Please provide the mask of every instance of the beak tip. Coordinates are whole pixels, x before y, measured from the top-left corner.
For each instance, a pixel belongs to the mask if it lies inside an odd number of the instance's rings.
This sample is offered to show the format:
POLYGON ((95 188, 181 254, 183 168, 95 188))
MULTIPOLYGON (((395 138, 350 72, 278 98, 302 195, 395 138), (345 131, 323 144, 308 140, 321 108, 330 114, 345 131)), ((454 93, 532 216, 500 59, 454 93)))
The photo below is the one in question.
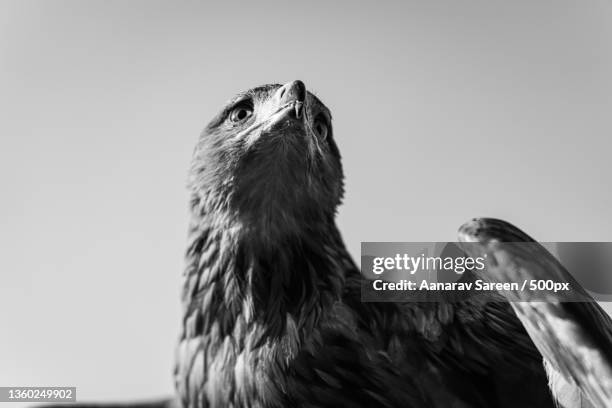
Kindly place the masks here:
POLYGON ((303 102, 297 101, 295 104, 295 108, 294 106, 296 118, 300 119, 302 115, 303 111, 303 102))

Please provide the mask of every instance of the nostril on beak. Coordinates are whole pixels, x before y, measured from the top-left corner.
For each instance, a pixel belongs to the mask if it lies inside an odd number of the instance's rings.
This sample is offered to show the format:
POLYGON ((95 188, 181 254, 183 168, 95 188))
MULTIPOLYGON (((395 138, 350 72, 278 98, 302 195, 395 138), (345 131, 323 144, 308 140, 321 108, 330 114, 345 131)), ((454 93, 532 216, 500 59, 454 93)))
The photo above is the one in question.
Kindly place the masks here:
POLYGON ((298 80, 292 82, 291 87, 290 87, 295 94, 296 95, 296 99, 300 102, 304 102, 306 95, 306 89, 305 85, 302 81, 298 80))
POLYGON ((303 82, 299 80, 296 80, 284 85, 279 91, 279 95, 281 103, 284 103, 292 101, 304 102, 306 97, 306 88, 303 82))

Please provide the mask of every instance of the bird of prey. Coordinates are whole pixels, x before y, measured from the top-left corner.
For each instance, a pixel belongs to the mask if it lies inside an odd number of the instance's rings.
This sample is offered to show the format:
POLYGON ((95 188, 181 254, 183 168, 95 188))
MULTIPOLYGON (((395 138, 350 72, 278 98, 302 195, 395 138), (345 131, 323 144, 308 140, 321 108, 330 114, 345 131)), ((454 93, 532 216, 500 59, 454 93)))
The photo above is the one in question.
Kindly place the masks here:
MULTIPOLYGON (((340 153, 335 141, 330 110, 299 81, 255 87, 232 98, 202 132, 194 152, 189 181, 191 216, 182 294, 182 316, 175 371, 176 398, 158 404, 188 408, 256 407, 445 407, 455 408, 500 407, 610 407, 610 350, 612 323, 596 303, 565 303, 561 297, 542 306, 532 301, 509 303, 501 294, 444 302, 361 302, 361 272, 347 251, 334 219, 343 195, 343 174, 340 153)), ((529 237, 499 220, 474 220, 460 229, 460 241, 478 243, 480 249, 498 260, 496 274, 505 276, 520 270, 523 275, 568 274, 543 248, 538 263, 503 247, 505 241, 532 241, 529 237)))
MULTIPOLYGON (((183 407, 456 407, 572 407, 608 406, 610 373, 608 362, 611 322, 595 302, 584 306, 556 304, 557 310, 523 310, 507 302, 479 298, 453 302, 427 302, 363 303, 360 298, 361 273, 348 253, 335 222, 335 213, 343 195, 343 172, 331 122, 331 111, 299 81, 280 85, 264 85, 241 93, 228 102, 202 133, 194 153, 189 184, 191 195, 191 220, 184 276, 182 329, 176 355, 175 384, 183 407), (564 314, 556 316, 576 325, 581 335, 554 335, 555 326, 548 331, 537 325, 562 309, 564 314), (588 353, 597 354, 599 364, 589 365, 588 353)), ((481 220, 461 229, 461 239, 474 242, 504 241, 512 228, 481 220)), ((549 253, 541 253, 542 259, 550 261, 549 253)))

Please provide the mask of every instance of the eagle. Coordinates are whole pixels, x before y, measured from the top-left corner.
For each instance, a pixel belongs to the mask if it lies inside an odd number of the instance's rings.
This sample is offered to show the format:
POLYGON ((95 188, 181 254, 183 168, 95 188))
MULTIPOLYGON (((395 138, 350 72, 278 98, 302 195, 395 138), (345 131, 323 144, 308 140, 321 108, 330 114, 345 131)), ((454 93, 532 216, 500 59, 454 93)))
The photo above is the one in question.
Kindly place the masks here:
MULTIPOLYGON (((279 407, 510 407, 612 407, 612 321, 595 301, 570 302, 561 295, 546 302, 505 298, 503 294, 436 302, 361 302, 361 286, 364 276, 348 252, 334 218, 343 197, 343 169, 332 126, 332 112, 297 79, 286 84, 272 84, 252 88, 233 97, 204 129, 195 147, 189 176, 190 218, 182 292, 182 313, 174 376, 177 397, 154 405, 160 407, 209 408, 236 407, 270 408, 279 407)), ((473 219, 460 228, 458 241, 489 255, 488 276, 481 278, 491 280, 517 276, 569 276, 569 272, 535 241, 511 224, 495 219, 473 219), (539 249, 535 258, 505 245, 517 241, 533 242, 539 249)))

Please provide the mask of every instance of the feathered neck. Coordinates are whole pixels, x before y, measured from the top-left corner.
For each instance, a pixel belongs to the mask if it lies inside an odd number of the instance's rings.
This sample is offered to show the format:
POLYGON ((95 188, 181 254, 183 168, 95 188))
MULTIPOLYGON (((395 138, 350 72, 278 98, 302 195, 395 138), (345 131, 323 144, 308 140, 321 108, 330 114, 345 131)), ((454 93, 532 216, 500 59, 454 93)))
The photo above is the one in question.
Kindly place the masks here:
POLYGON ((346 251, 332 216, 309 223, 305 223, 298 228, 292 223, 290 228, 283 228, 281 218, 278 225, 264 227, 256 222, 247 222, 238 215, 217 209, 212 209, 196 199, 192 201, 192 209, 183 294, 185 321, 197 309, 200 313, 201 332, 205 333, 213 327, 222 334, 235 333, 237 321, 247 325, 258 324, 262 329, 262 336, 268 338, 282 336, 289 320, 300 330, 310 330, 329 306, 340 297, 344 282, 342 261, 346 258, 346 251))

